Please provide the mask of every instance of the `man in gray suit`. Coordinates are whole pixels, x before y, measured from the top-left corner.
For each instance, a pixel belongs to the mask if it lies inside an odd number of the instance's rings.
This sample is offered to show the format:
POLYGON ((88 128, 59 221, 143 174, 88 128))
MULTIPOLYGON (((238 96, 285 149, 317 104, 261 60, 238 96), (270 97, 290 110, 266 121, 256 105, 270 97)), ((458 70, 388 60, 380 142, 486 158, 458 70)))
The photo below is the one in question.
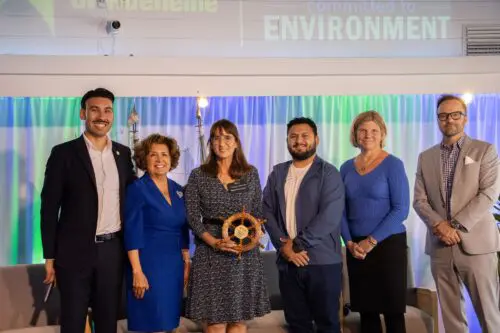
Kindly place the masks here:
POLYGON ((431 256, 431 269, 437 288, 445 330, 449 333, 469 332, 464 310, 464 300, 461 290, 461 283, 465 284, 484 333, 500 332, 500 312, 499 308, 500 288, 497 268, 498 262, 497 253, 500 249, 500 235, 491 211, 499 193, 499 160, 496 150, 491 144, 469 138, 464 132, 464 127, 467 122, 467 106, 459 97, 446 95, 440 98, 437 104, 439 128, 443 135, 442 142, 421 153, 419 157, 414 192, 414 208, 427 227, 426 253, 431 256))

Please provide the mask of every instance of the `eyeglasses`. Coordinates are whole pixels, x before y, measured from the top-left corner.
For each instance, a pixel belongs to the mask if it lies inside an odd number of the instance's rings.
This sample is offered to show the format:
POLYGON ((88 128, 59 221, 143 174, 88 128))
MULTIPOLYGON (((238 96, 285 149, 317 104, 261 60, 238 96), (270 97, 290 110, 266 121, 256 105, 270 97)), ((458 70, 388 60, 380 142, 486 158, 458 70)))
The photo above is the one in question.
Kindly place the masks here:
POLYGON ((230 143, 234 140, 234 136, 230 135, 221 135, 223 136, 216 135, 218 136, 214 136, 212 139, 213 142, 217 142, 230 143))
POLYGON ((466 114, 460 111, 455 111, 457 112, 445 113, 438 113, 437 116, 440 121, 447 121, 451 116, 451 119, 455 120, 459 120, 462 116, 466 116, 466 114))

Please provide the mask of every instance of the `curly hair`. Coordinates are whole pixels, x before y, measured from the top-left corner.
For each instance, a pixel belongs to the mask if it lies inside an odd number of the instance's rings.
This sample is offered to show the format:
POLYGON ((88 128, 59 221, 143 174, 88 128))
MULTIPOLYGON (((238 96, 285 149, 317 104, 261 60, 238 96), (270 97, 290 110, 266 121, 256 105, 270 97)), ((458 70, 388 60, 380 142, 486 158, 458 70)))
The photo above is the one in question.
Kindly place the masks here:
POLYGON ((359 114, 353 121, 350 132, 350 141, 353 146, 357 148, 360 147, 357 141, 356 135, 359 128, 364 122, 372 121, 377 124, 380 129, 381 133, 383 137, 381 143, 381 148, 385 147, 385 139, 387 135, 387 130, 386 125, 381 115, 377 111, 371 110, 370 111, 366 111, 359 114))
POLYGON ((174 169, 178 166, 180 155, 180 150, 176 140, 170 137, 156 133, 150 135, 135 145, 134 150, 134 160, 138 169, 145 171, 147 170, 147 157, 150 151, 153 144, 159 144, 168 146, 170 157, 170 171, 174 169))

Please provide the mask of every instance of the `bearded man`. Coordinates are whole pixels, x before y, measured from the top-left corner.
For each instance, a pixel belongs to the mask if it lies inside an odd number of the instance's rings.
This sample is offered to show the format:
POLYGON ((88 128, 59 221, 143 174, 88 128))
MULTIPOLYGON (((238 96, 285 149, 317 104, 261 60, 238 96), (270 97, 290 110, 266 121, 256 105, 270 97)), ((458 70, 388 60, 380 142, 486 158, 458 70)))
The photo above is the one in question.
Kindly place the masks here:
POLYGON ((276 165, 269 177, 263 195, 263 203, 264 215, 267 220, 265 227, 278 254, 279 285, 284 307, 285 318, 289 326, 289 333, 312 333, 314 325, 318 333, 340 333, 339 312, 339 300, 341 289, 341 280, 342 262, 340 232, 341 221, 344 208, 344 188, 340 174, 336 168, 316 155, 316 147, 320 144, 316 125, 310 118, 296 118, 287 123, 287 144, 292 160, 276 165))
POLYGON ((456 333, 468 333, 469 329, 464 309, 463 284, 467 288, 483 333, 498 332, 500 325, 499 297, 500 291, 497 253, 500 249, 500 238, 497 226, 491 211, 499 193, 499 158, 494 146, 489 143, 473 139, 465 134, 464 128, 467 123, 467 106, 461 98, 451 95, 444 95, 437 101, 437 119, 439 128, 443 136, 441 142, 420 154, 418 162, 414 193, 414 209, 427 227, 426 253, 431 257, 431 271, 436 284, 445 331, 456 333))

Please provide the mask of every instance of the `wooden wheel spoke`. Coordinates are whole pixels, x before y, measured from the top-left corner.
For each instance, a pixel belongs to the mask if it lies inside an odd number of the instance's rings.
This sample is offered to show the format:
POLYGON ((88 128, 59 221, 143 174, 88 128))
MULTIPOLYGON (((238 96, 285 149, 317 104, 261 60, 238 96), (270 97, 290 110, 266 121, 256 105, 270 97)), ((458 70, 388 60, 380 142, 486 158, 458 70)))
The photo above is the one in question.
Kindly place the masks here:
POLYGON ((236 245, 235 249, 239 252, 245 252, 254 248, 259 241, 257 238, 259 234, 259 228, 262 228, 262 222, 244 211, 241 213, 235 214, 224 221, 223 228, 223 236, 232 240, 236 245))

